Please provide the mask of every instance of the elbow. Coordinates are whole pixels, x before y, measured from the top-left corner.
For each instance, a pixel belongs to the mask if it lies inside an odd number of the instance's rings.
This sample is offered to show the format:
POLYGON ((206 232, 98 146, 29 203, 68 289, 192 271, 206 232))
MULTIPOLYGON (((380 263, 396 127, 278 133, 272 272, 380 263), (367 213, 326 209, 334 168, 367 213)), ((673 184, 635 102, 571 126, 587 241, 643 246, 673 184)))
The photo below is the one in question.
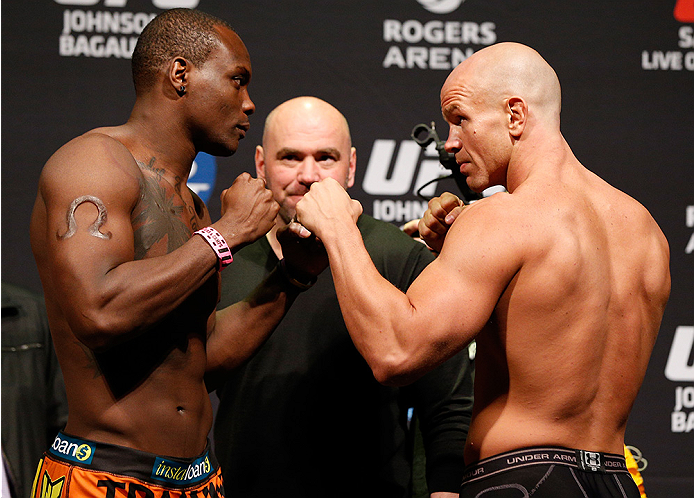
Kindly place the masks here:
POLYGON ((414 366, 407 358, 399 357, 391 357, 372 362, 371 361, 370 366, 375 379, 381 384, 392 387, 402 387, 410 384, 416 380, 420 375, 417 371, 414 366))
POLYGON ((74 334, 79 341, 92 351, 99 352, 107 350, 118 343, 128 331, 121 317, 116 316, 104 310, 90 310, 81 312, 79 319, 73 321, 71 328, 74 334))
POLYGON ((93 331, 86 333, 76 334, 79 341, 90 350, 93 352, 98 353, 106 351, 112 347, 115 343, 105 334, 96 333, 93 331))

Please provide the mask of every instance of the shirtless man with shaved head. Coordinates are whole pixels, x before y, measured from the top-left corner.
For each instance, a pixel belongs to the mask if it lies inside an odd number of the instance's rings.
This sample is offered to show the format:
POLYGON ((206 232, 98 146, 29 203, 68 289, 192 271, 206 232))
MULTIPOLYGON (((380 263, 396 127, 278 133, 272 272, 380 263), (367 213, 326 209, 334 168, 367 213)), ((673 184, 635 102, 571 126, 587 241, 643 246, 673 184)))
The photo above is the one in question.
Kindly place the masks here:
POLYGON ((314 232, 325 244, 345 322, 356 345, 381 383, 408 384, 476 339, 477 363, 473 417, 465 449, 466 468, 461 497, 530 496, 539 497, 640 496, 621 455, 627 418, 646 371, 670 289, 668 243, 655 221, 641 204, 605 182, 578 162, 560 131, 561 88, 553 70, 537 52, 519 43, 500 43, 477 52, 452 71, 441 90, 441 107, 450 130, 445 149, 453 153, 471 188, 478 192, 492 185, 502 184, 507 190, 466 207, 450 193, 432 201, 419 226, 420 235, 440 254, 403 294, 381 278, 369 260, 352 220, 362 207, 329 179, 314 185, 297 205, 298 233, 314 232))

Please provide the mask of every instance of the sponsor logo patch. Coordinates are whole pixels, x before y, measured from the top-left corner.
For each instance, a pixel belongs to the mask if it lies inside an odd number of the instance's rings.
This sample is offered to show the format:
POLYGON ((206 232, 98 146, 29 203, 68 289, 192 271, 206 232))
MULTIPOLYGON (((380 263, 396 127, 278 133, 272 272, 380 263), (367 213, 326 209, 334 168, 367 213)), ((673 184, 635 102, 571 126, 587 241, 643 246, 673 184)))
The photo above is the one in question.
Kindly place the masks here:
POLYGON ((59 434, 54 441, 49 450, 53 454, 64 459, 75 463, 86 464, 91 464, 95 450, 95 446, 82 440, 70 437, 63 434, 59 434))
POLYGON ((151 478, 171 484, 194 483, 206 478, 211 474, 212 470, 208 455, 206 455, 188 464, 183 464, 174 461, 161 458, 156 458, 152 471, 151 478))

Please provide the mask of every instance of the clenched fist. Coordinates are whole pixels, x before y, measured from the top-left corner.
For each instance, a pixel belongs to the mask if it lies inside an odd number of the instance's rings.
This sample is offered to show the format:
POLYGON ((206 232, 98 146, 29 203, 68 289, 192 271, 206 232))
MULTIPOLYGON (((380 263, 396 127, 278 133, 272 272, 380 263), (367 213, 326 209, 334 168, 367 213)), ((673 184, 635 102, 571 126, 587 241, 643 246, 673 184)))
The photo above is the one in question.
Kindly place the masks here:
POLYGON ((326 178, 321 181, 312 184, 310 190, 296 205, 297 221, 304 227, 321 239, 325 238, 329 230, 339 230, 340 225, 355 223, 363 211, 362 205, 358 201, 351 199, 342 185, 332 178, 326 178))
POLYGON ((221 209, 222 217, 214 226, 222 235, 231 249, 235 251, 265 235, 273 226, 279 210, 279 204, 274 200, 271 191, 266 189, 264 180, 251 177, 249 173, 243 173, 234 180, 233 185, 221 193, 221 209))
POLYGON ((420 237, 425 241, 428 246, 437 252, 441 251, 448 230, 464 207, 463 202, 457 197, 451 193, 445 192, 439 197, 434 198, 429 201, 428 208, 420 220, 418 227, 420 237))

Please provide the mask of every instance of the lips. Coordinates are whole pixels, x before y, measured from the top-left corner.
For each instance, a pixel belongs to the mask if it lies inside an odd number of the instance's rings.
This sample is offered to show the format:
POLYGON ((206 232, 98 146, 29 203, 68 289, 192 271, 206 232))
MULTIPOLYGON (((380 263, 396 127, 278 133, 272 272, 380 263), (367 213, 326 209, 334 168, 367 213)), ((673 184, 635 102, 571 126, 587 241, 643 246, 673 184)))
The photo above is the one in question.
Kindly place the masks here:
POLYGON ((249 129, 250 127, 250 123, 241 123, 237 125, 236 124, 236 128, 242 131, 241 137, 245 137, 245 135, 249 129))

